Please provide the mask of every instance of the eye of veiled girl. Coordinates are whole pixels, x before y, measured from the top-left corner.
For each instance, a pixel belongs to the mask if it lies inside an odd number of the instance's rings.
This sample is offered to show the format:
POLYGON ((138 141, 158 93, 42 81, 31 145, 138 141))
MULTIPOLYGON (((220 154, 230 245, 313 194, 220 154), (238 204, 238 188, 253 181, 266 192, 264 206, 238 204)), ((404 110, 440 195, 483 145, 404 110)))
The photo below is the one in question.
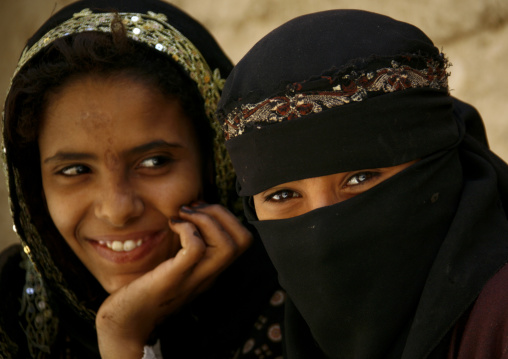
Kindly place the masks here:
POLYGON ((294 198, 301 197, 299 196, 301 195, 294 191, 290 190, 280 190, 276 192, 271 194, 266 197, 266 201, 270 202, 281 202, 294 198))
POLYGON ((346 183, 346 186, 354 186, 361 185, 376 177, 380 175, 378 172, 360 172, 355 174, 348 179, 346 183))

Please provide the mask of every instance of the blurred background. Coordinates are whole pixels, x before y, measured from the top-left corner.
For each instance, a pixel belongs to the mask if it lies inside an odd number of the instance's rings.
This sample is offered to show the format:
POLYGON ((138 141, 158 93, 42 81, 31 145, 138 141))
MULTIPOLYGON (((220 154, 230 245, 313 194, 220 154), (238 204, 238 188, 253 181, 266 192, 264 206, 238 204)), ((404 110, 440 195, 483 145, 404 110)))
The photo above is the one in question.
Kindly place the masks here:
MULTIPOLYGON (((502 159, 508 161, 508 0, 303 0, 175 0, 170 1, 203 23, 214 35, 233 62, 237 62, 253 44, 272 29, 292 18, 306 13, 337 8, 349 8, 362 9, 382 13, 413 24, 422 29, 447 56, 452 64, 450 86, 453 95, 475 106, 480 112, 484 120, 491 147, 502 159)), ((5 94, 9 86, 10 78, 16 66, 17 60, 27 40, 50 15, 73 1, 65 0, 0 0, 0 13, 3 19, 0 23, 3 47, 0 56, 0 93, 5 94)), ((16 241, 10 216, 5 183, 2 172, 0 179, 0 250, 16 241)), ((2 96, 2 110, 4 100, 2 96)))

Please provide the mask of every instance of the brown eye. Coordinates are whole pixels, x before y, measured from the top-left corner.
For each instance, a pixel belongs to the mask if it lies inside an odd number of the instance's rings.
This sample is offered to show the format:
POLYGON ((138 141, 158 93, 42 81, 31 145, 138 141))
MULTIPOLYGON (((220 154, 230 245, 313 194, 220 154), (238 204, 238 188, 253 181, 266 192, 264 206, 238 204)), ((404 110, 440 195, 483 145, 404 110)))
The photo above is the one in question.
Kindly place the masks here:
POLYGON ((90 170, 87 166, 81 165, 71 165, 73 166, 68 166, 59 171, 60 174, 71 177, 72 176, 76 176, 88 173, 90 172, 90 170))
POLYGON ((280 202, 288 200, 292 198, 296 198, 301 196, 297 193, 297 192, 289 190, 281 190, 267 196, 266 199, 267 201, 280 202))
POLYGON ((374 172, 360 172, 355 174, 349 178, 346 184, 346 186, 353 186, 360 185, 368 181, 379 174, 380 173, 374 172))
POLYGON ((150 168, 155 168, 163 166, 168 163, 171 162, 172 159, 168 157, 164 156, 154 156, 144 160, 140 163, 139 167, 150 168))

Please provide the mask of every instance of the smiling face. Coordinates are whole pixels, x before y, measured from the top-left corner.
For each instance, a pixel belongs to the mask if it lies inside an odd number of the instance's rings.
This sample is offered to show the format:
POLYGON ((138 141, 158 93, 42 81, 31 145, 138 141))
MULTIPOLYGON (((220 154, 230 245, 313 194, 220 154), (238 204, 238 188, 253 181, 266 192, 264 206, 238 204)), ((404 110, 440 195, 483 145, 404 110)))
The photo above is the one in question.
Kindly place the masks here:
POLYGON ((168 218, 177 216, 179 207, 202 197, 202 165, 196 136, 191 121, 187 118, 178 102, 140 83, 118 76, 104 79, 87 76, 72 81, 56 93, 49 96, 38 139, 44 193, 50 215, 59 232, 78 257, 109 293, 130 282, 175 255, 180 247, 179 238, 169 229, 168 218))
POLYGON ((271 188, 254 196, 254 203, 258 220, 267 220, 284 219, 299 216, 315 209, 336 204, 363 193, 415 163, 417 161, 412 161, 397 166, 340 173, 295 181, 282 184, 271 188))

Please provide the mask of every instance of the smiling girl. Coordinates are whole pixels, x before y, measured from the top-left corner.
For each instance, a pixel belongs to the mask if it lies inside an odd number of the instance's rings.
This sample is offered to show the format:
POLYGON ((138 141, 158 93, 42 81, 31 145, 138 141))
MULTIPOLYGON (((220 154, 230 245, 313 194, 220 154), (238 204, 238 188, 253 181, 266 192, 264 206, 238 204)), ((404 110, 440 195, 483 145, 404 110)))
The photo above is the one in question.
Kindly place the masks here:
POLYGON ((213 113, 231 64, 209 33, 189 16, 163 1, 88 0, 76 2, 53 15, 30 40, 19 61, 6 101, 4 120, 4 149, 14 224, 22 243, 3 252, 0 259, 0 358, 139 358, 152 356, 178 358, 228 358, 238 354, 277 287, 275 276, 260 245, 252 242, 252 235, 226 206, 235 211, 234 175, 213 113))

